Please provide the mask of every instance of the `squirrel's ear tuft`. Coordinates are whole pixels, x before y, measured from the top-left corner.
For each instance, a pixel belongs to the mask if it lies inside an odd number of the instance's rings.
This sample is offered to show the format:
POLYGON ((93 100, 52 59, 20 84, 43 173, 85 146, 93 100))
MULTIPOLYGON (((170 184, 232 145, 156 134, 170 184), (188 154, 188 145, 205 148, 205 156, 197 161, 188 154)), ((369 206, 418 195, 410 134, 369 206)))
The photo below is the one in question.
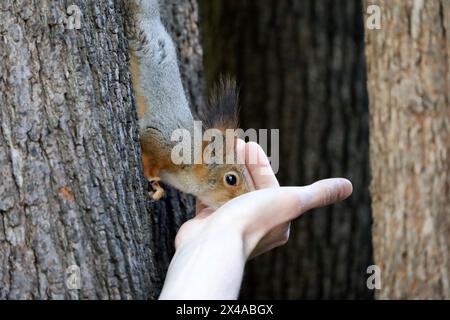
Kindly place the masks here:
POLYGON ((236 129, 238 126, 238 119, 239 109, 238 96, 239 96, 237 88, 236 81, 230 77, 221 77, 217 85, 213 89, 207 109, 204 113, 202 118, 203 118, 206 129, 213 128, 218 129, 224 132, 227 129, 236 129))

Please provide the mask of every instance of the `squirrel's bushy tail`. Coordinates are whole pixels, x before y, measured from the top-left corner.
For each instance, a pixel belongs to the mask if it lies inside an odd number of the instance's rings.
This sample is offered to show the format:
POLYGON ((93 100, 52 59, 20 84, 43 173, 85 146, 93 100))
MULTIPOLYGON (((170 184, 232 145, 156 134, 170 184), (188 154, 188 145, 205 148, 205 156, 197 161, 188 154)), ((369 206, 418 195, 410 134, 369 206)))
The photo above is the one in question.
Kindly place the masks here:
POLYGON ((224 132, 227 129, 236 129, 240 123, 238 118, 239 114, 239 93, 235 79, 228 76, 222 76, 213 89, 209 100, 207 109, 202 114, 202 119, 205 129, 213 128, 218 129, 224 132))

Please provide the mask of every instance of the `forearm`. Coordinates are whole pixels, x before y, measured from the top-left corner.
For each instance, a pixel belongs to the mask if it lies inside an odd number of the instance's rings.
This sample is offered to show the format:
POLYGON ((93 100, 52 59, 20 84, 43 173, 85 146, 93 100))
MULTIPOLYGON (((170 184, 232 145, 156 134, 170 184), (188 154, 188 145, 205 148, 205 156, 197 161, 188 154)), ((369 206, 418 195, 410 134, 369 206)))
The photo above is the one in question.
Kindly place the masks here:
POLYGON ((178 249, 170 265, 160 299, 203 299, 207 300, 216 299, 237 299, 243 275, 246 259, 244 254, 242 237, 238 234, 231 234, 227 233, 210 235, 209 231, 204 237, 194 239, 178 249))

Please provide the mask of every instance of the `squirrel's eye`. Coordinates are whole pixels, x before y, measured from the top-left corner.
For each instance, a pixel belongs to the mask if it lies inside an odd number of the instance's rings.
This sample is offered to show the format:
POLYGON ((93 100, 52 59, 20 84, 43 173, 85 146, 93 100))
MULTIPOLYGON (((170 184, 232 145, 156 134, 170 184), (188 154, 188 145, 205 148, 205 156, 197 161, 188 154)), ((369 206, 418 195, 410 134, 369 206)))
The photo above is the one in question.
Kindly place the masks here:
POLYGON ((230 172, 226 174, 225 173, 224 179, 225 183, 230 186, 236 186, 238 183, 238 177, 236 173, 234 172, 230 172))

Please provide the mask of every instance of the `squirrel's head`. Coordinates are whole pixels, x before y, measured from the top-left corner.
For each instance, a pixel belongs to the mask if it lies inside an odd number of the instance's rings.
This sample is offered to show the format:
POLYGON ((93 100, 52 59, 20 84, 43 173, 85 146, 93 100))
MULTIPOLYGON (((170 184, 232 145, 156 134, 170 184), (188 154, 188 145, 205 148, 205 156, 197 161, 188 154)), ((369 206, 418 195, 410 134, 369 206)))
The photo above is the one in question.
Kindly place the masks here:
POLYGON ((199 199, 206 205, 215 208, 219 207, 228 201, 234 198, 253 190, 253 183, 245 165, 241 164, 222 164, 218 165, 214 165, 200 166, 194 169, 199 171, 196 177, 200 178, 203 174, 204 178, 202 180, 204 184, 202 188, 201 194, 198 195, 199 199), (201 171, 205 171, 202 175, 201 171))

